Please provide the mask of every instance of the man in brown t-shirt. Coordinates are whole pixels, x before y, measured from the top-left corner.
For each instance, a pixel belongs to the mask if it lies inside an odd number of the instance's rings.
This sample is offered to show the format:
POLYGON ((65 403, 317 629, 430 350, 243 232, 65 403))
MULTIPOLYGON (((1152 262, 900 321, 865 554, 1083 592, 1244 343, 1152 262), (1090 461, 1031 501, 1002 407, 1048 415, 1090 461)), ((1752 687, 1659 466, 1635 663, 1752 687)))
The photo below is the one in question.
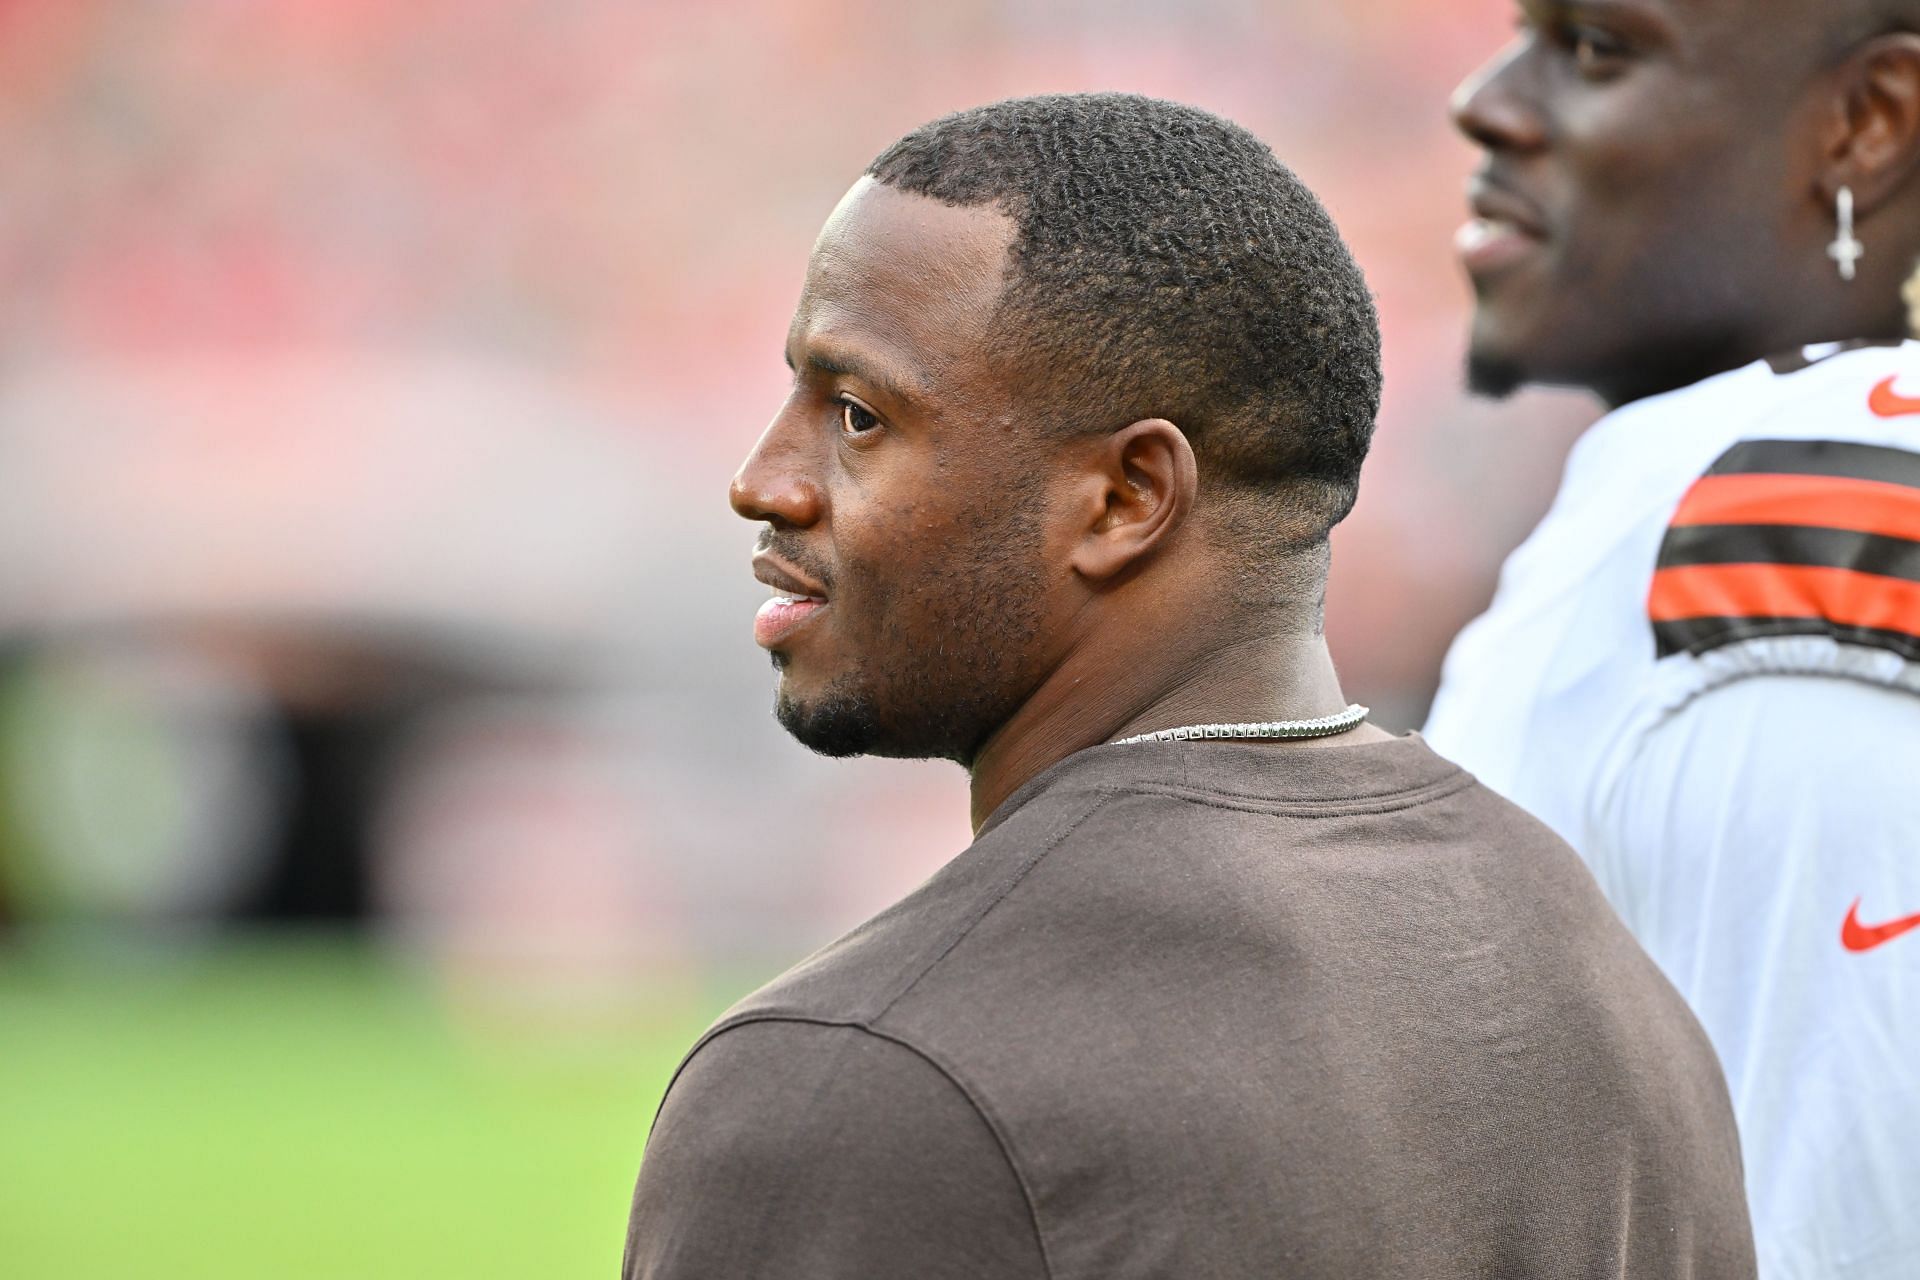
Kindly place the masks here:
POLYGON ((1378 326, 1359 272, 1313 196, 1244 130, 1189 108, 1119 94, 1004 102, 934 122, 889 148, 835 210, 816 246, 786 347, 795 386, 733 483, 735 509, 766 526, 754 566, 775 593, 755 622, 779 672, 776 713, 798 739, 824 753, 951 757, 970 770, 977 840, 918 891, 738 1006, 694 1047, 662 1103, 635 1192, 625 1268, 629 1277, 1750 1277, 1754 1268, 1733 1122, 1718 1067, 1696 1024, 1557 838, 1423 746, 1369 726, 1341 694, 1318 626, 1328 531, 1350 508, 1379 397, 1378 326))

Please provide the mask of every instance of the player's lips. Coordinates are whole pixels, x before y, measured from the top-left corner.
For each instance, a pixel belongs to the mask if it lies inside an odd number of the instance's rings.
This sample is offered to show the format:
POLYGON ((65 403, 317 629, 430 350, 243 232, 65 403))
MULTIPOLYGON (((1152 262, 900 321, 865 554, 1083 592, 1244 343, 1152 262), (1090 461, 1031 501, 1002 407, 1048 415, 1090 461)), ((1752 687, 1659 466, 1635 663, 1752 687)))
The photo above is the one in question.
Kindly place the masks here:
POLYGON ((1538 250, 1547 240, 1543 217, 1529 201, 1481 176, 1469 183, 1468 196, 1472 217, 1457 231, 1454 247, 1468 274, 1480 278, 1509 266, 1538 250))
POLYGON ((754 577, 774 590, 775 595, 761 606, 755 617, 754 631, 756 642, 766 648, 773 649, 828 605, 824 588, 817 586, 765 552, 754 555, 753 564, 754 577))

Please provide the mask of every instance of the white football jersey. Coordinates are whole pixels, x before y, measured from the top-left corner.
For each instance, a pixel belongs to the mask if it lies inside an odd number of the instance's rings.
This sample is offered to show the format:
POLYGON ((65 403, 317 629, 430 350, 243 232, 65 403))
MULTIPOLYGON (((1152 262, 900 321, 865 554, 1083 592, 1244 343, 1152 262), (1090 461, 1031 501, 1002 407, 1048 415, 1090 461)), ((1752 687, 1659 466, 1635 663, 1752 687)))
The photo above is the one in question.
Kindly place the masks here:
POLYGON ((1552 510, 1504 566, 1492 607, 1454 642, 1426 734, 1435 748, 1549 823, 1581 853, 1624 919, 1696 1010, 1720 1054, 1739 1118, 1762 1275, 1768 1280, 1920 1278, 1920 344, 1815 347, 1790 360, 1762 362, 1611 412, 1577 441, 1552 510))

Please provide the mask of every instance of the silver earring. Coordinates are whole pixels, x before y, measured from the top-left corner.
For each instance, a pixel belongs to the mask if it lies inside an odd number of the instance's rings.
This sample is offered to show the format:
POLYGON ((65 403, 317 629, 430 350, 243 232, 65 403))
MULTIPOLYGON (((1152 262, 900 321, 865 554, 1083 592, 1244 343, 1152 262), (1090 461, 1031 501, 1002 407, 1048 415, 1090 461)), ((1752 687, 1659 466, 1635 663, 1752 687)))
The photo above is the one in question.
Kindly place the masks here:
POLYGON ((1836 195, 1837 238, 1828 249, 1828 255, 1837 262, 1841 279, 1852 282, 1856 276, 1856 264, 1866 253, 1865 247, 1854 234, 1854 196, 1849 186, 1842 185, 1836 195))

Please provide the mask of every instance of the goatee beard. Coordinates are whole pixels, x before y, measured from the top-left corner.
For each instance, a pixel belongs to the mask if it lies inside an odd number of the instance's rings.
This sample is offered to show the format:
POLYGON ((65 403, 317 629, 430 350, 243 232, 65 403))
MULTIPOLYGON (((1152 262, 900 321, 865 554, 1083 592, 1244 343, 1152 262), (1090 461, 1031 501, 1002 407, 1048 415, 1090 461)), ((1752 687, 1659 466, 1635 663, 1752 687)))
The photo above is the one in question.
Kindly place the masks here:
POLYGON ((1527 384, 1527 379, 1524 371, 1517 362, 1507 358, 1493 357, 1469 351, 1466 364, 1466 383, 1470 393, 1496 400, 1506 400, 1527 384))

